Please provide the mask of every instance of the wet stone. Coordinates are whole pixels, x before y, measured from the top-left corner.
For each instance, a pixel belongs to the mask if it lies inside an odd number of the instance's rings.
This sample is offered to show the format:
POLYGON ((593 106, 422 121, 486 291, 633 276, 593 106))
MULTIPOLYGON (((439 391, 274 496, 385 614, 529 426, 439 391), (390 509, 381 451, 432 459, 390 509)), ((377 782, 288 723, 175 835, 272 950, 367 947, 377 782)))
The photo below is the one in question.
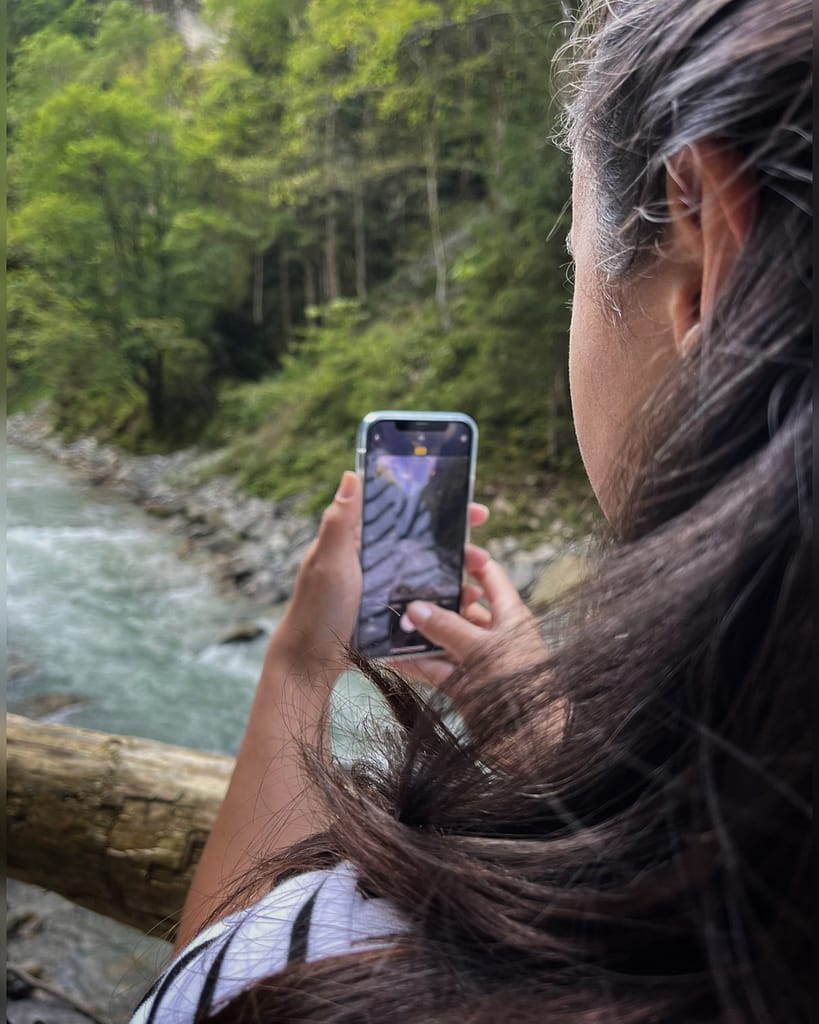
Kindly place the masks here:
MULTIPOLYGON (((99 1017, 114 1024, 127 1021, 136 1004, 169 959, 172 946, 155 938, 148 938, 138 931, 73 904, 54 893, 10 879, 7 883, 8 920, 18 925, 7 937, 7 962, 9 967, 18 966, 93 1010, 99 1017), (39 925, 36 929, 29 926, 35 919, 39 925)), ((27 993, 25 984, 16 986, 17 997, 7 1003, 8 1024, 33 1024, 37 1020, 52 1024, 88 1024, 88 1019, 61 1000, 34 987, 27 993)))

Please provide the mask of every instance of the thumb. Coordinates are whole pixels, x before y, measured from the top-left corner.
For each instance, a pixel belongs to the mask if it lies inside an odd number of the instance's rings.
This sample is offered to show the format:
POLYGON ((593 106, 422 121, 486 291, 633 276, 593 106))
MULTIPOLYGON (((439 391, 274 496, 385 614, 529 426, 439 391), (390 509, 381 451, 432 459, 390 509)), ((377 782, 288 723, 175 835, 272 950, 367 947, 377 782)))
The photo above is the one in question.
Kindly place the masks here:
POLYGON ((357 549, 360 542, 362 497, 361 481, 356 473, 348 470, 343 473, 339 486, 332 502, 323 513, 318 536, 319 547, 333 547, 339 544, 346 546, 352 539, 357 549))

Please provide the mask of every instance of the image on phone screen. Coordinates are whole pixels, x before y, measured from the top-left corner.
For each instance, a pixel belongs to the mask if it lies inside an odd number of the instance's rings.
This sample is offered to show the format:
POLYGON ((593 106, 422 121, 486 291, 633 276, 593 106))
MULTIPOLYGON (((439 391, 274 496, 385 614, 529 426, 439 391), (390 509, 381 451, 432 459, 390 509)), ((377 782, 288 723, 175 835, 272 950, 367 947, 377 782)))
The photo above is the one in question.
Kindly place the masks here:
POLYGON ((358 649, 372 658, 437 649, 417 632, 405 632, 399 623, 409 601, 427 600, 452 610, 459 610, 473 434, 467 423, 448 421, 423 430, 389 421, 378 421, 369 427, 364 462, 364 487, 362 541, 363 592, 356 639, 358 649))

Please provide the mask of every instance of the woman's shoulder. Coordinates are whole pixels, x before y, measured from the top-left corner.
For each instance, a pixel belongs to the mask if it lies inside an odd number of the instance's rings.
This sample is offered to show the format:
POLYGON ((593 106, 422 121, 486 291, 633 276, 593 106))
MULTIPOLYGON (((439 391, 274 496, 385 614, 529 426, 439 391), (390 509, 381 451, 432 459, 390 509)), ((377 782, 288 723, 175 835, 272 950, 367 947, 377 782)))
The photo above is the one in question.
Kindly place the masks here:
POLYGON ((288 878, 251 906, 211 925, 182 950, 151 988, 132 1017, 131 1024, 151 1024, 158 1021, 182 1024, 204 1016, 256 983, 295 963, 385 946, 408 927, 399 913, 387 900, 366 894, 352 865, 344 861, 331 869, 314 871, 288 878))

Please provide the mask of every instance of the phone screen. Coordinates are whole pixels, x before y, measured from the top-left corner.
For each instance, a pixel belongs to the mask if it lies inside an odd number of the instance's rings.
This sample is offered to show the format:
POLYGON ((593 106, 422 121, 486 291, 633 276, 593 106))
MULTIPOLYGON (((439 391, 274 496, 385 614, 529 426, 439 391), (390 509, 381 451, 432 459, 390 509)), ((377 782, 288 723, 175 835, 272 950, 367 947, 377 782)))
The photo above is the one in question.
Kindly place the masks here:
POLYGON ((455 611, 459 610, 474 431, 469 423, 457 421, 401 421, 379 420, 369 425, 364 454, 364 480, 362 545, 363 588, 355 645, 370 657, 426 652, 437 648, 417 632, 404 632, 399 623, 409 601, 423 599, 455 611))

